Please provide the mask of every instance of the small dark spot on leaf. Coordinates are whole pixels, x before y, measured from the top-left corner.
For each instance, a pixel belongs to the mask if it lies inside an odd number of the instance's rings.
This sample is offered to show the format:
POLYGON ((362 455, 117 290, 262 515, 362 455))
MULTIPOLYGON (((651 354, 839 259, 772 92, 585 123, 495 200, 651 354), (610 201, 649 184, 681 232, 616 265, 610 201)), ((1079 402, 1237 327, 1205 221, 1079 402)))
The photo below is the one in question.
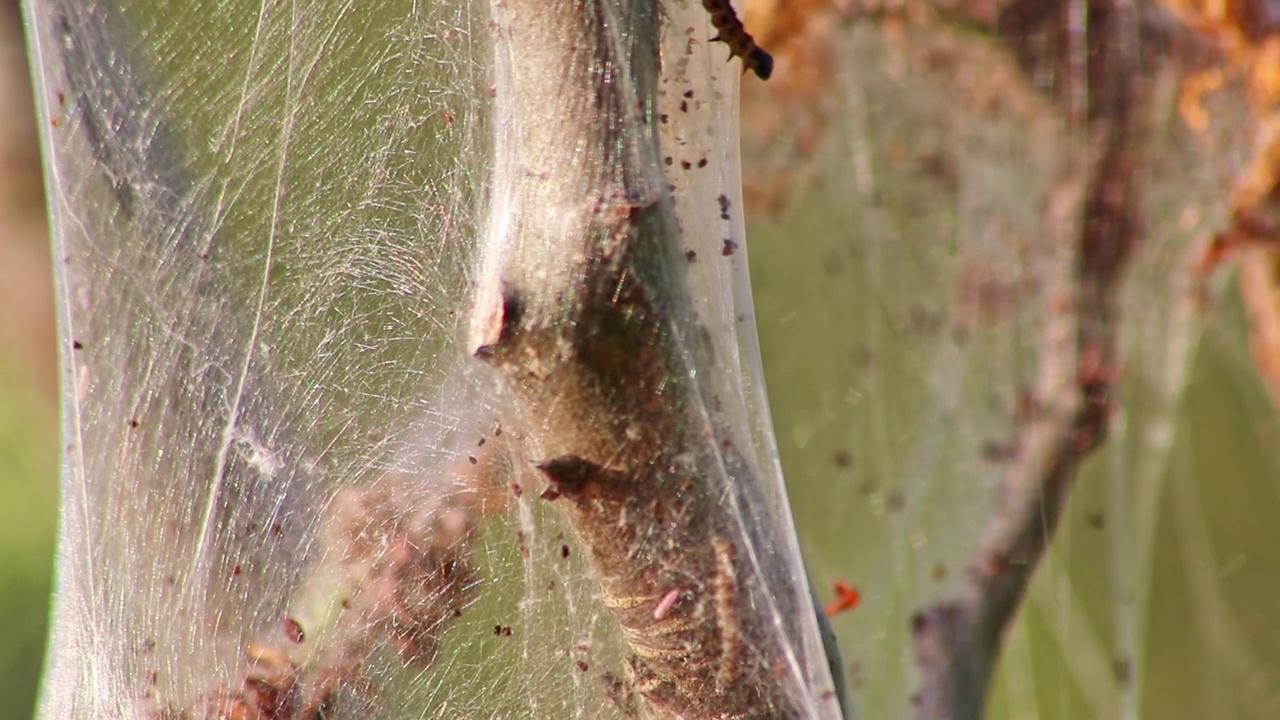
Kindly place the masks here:
POLYGON ((560 554, 562 558, 568 558, 570 554, 570 548, 566 545, 562 545, 560 550, 560 554))
POLYGON ((735 242, 730 239, 723 239, 722 255, 727 257, 732 255, 735 253, 738 246, 735 242))
POLYGON ((917 334, 927 336, 934 336, 942 326, 942 317, 938 312, 928 307, 918 304, 909 307, 908 313, 911 326, 917 334))
POLYGON ((988 442, 983 444, 981 451, 982 457, 989 462, 1005 462, 1014 459, 1017 454, 1017 445, 1016 441, 1008 441, 1006 442, 988 442))
POLYGON ((857 661, 852 661, 848 667, 848 674, 851 688, 860 689, 864 686, 863 669, 862 664, 857 661))
POLYGON ((685 253, 685 257, 688 262, 692 263, 697 261, 697 254, 694 250, 690 249, 685 253))
POLYGON ((947 156, 940 151, 926 152, 917 159, 917 166, 921 172, 937 182, 945 188, 955 188, 958 184, 958 170, 954 162, 947 156))
POLYGON ((842 449, 837 449, 833 455, 833 461, 836 467, 841 468, 847 468, 851 466, 853 461, 852 456, 848 450, 841 448, 842 449))
POLYGON ((845 270, 845 259, 839 252, 833 251, 827 251, 822 258, 822 269, 824 274, 829 277, 837 277, 845 270))
POLYGON ((1127 686, 1132 678, 1131 667, 1129 661, 1124 658, 1117 658, 1113 663, 1113 671, 1116 681, 1127 686))

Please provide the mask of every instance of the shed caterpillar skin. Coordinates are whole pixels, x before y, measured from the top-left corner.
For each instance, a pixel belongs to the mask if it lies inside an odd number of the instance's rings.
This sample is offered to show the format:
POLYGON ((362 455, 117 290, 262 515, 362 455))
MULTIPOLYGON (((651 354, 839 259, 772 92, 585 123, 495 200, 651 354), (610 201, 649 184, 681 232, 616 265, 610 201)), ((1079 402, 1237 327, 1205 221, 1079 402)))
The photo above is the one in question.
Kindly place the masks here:
POLYGON ((731 52, 730 59, 737 57, 742 59, 745 71, 750 70, 763 80, 767 80, 772 73, 773 61, 772 56, 757 45, 750 34, 746 32, 741 21, 737 16, 729 0, 703 0, 703 7, 710 14, 712 23, 719 33, 711 40, 725 42, 731 52))

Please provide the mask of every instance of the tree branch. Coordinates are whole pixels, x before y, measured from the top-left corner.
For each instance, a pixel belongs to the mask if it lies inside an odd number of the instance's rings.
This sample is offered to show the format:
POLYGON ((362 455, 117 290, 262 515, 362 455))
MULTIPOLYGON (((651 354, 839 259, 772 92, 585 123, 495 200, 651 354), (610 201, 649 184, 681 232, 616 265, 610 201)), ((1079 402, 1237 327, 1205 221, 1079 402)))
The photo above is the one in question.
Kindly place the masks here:
MULTIPOLYGON (((914 648, 923 680, 915 714, 916 720, 978 720, 982 715, 987 691, 1004 636, 1063 513, 1080 462, 1106 438, 1117 365, 1115 332, 1119 319, 1115 299, 1125 268, 1139 240, 1143 224, 1135 171, 1140 150, 1138 128, 1141 83, 1136 10, 1127 0, 1094 0, 1087 5, 1087 37, 1076 38, 1080 24, 1071 22, 1069 3, 1059 3, 1053 11, 1035 15, 1051 27, 1013 28, 1002 22, 1005 31, 1055 38, 1048 58, 1022 56, 1025 62, 1051 62, 1066 83, 1084 84, 1084 88, 1055 87, 1070 128, 1089 133, 1087 156, 1099 158, 1089 168, 1072 271, 1066 293, 1049 293, 1037 394, 1017 439, 1018 454, 1002 481, 997 509, 989 522, 978 556, 971 564, 967 584, 959 596, 938 603, 915 616, 913 623, 914 648), (1071 71, 1071 61, 1081 51, 1087 58, 1083 74, 1071 71), (1075 367, 1065 377, 1062 367, 1075 367)), ((1006 10, 1006 21, 1018 19, 1022 2, 1006 10)), ((1050 213, 1050 231, 1061 220, 1050 213)))
MULTIPOLYGON (((791 582, 789 575, 756 560, 773 545, 756 519, 763 513, 757 478, 716 418, 705 370, 712 364, 690 309, 683 248, 660 160, 657 107, 659 10, 653 2, 578 0, 551 3, 511 0, 493 5, 501 48, 497 57, 498 160, 518 159, 497 172, 488 246, 471 322, 469 348, 495 370, 512 396, 529 454, 547 483, 542 498, 554 501, 579 538, 630 651, 627 670, 632 687, 659 715, 689 719, 834 717, 834 696, 816 701, 802 685, 777 614, 776 594, 791 582)), ((663 58, 665 67, 679 67, 680 58, 663 58)))

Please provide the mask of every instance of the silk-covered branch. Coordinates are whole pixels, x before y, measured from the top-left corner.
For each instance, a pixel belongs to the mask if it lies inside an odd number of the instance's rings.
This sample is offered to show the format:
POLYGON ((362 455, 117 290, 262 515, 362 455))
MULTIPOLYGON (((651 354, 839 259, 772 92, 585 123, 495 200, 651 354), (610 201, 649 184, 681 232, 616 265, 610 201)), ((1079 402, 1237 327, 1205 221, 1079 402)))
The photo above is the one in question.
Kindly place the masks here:
MULTIPOLYGON (((547 3, 520 1, 493 5, 501 42, 497 61, 498 157, 512 164, 498 170, 488 242, 469 335, 472 352, 499 374, 525 430, 526 451, 547 482, 542 498, 553 501, 577 534, 630 652, 627 672, 632 689, 662 716, 691 719, 836 717, 834 693, 805 687, 779 617, 777 593, 795 580, 761 559, 774 545, 763 522, 758 479, 718 418, 705 371, 715 365, 693 318, 684 268, 694 261, 681 239, 663 169, 657 100, 661 11, 655 3, 601 0, 547 3)), ((675 72, 682 60, 663 56, 661 72, 675 72)), ((808 604, 784 612, 812 612, 808 604)))
POLYGON ((1047 292, 1039 377, 1013 446, 1018 449, 1001 481, 997 503, 961 593, 923 610, 913 618, 914 648, 923 683, 916 699, 916 720, 979 720, 1003 639, 1060 520, 1081 463, 1106 438, 1118 365, 1115 332, 1120 317, 1116 299, 1125 269, 1142 235, 1143 221, 1137 176, 1142 150, 1140 126, 1143 94, 1136 8, 1123 0, 1101 0, 1083 5, 1072 3, 1016 3, 1005 12, 1004 28, 1014 42, 1032 36, 1052 40, 1035 46, 1052 48, 1045 56, 1023 53, 1024 62, 1054 64, 1064 85, 1055 89, 1067 126, 1085 140, 1083 158, 1050 204, 1045 223, 1048 241, 1059 248, 1059 286, 1047 292), (1075 60, 1087 63, 1083 73, 1070 70, 1075 60))

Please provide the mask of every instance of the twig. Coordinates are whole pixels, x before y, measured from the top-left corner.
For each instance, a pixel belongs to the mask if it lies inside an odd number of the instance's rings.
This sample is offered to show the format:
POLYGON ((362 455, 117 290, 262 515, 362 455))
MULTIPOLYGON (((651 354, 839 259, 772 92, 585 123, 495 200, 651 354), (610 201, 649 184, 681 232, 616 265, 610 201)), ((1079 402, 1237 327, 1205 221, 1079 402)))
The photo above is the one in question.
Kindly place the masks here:
POLYGON ((1122 274, 1141 234, 1142 220, 1136 181, 1139 69, 1135 9, 1125 0, 1110 0, 1088 3, 1088 35, 1081 44, 1071 42, 1072 25, 1064 2, 1042 17, 1056 23, 1057 47, 1088 53, 1083 73, 1069 70, 1070 58, 1056 58, 1063 77, 1085 88, 1058 88, 1070 129, 1090 131, 1090 155, 1099 158, 1089 170, 1069 292, 1050 293, 1038 394, 1017 440, 1019 454, 1003 479, 998 506, 990 520, 964 591, 917 614, 913 621, 914 649, 923 680, 915 711, 916 720, 977 720, 982 717, 986 693, 1003 638, 1062 514, 1080 462, 1106 438, 1117 365, 1114 330, 1119 321, 1115 298, 1122 274), (1062 377, 1061 366, 1074 365, 1074 377, 1062 377), (1054 339, 1063 336, 1074 339, 1062 345, 1054 339))

